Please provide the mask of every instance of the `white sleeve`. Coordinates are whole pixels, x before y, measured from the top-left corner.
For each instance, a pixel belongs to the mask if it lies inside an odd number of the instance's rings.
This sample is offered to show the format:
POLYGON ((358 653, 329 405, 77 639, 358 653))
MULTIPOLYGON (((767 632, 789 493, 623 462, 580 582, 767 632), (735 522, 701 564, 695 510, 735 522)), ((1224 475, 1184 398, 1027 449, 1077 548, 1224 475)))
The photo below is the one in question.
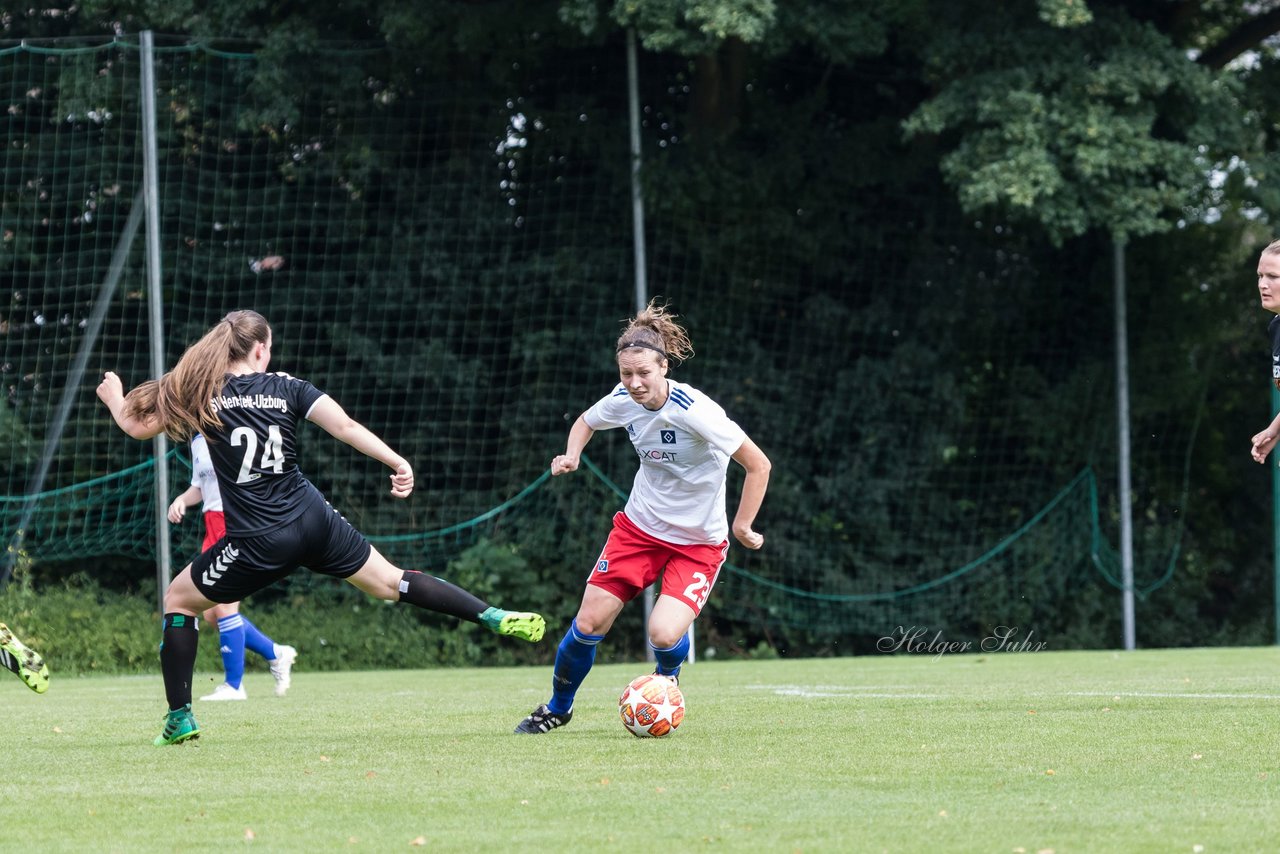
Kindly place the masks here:
POLYGON ((189 449, 191 454, 191 478, 190 485, 198 488, 202 488, 201 479, 199 474, 200 468, 200 458, 202 454, 208 456, 206 441, 202 435, 198 434, 190 441, 189 449))
POLYGON ((583 414, 583 418, 588 427, 595 431, 623 426, 631 420, 626 413, 625 405, 631 402, 630 397, 620 383, 612 392, 599 400, 583 414))
POLYGON ((746 438, 746 433, 738 424, 728 417, 722 407, 704 396, 694 408, 689 411, 688 426, 713 447, 729 456, 735 453, 742 445, 746 438))

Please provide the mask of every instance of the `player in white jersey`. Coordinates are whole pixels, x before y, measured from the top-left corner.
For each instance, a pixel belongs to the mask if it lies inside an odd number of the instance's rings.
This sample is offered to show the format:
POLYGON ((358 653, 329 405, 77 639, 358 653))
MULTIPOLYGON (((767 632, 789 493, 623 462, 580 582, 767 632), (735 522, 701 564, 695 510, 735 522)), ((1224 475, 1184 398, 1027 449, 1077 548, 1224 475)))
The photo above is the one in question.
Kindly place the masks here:
POLYGON ((719 405, 694 387, 668 379, 669 360, 683 361, 693 352, 686 332, 664 308, 653 302, 628 322, 615 348, 621 384, 580 416, 569 432, 565 453, 552 459, 551 474, 558 475, 577 470, 583 449, 597 430, 624 427, 641 461, 626 508, 615 515, 612 531, 589 577, 578 613, 557 649, 551 698, 519 723, 516 733, 541 734, 570 722, 576 691, 592 667, 596 648, 626 604, 661 575, 661 590, 649 619, 648 632, 659 674, 676 680, 689 649, 688 629, 704 606, 727 554, 726 471, 730 458, 747 470, 731 532, 744 547, 759 550, 765 539, 752 528, 766 491, 771 466, 767 457, 719 405))
POLYGON ((120 377, 107 371, 97 390, 119 428, 136 439, 150 438, 162 432, 185 442, 197 431, 207 436, 223 501, 228 533, 176 575, 165 592, 161 665, 169 711, 157 747, 195 739, 201 732, 191 712, 191 681, 197 653, 197 615, 220 603, 236 602, 305 566, 313 572, 343 579, 376 598, 408 604, 483 625, 498 634, 536 642, 542 638, 546 622, 540 614, 495 609, 463 589, 422 572, 406 571, 391 564, 346 520, 300 472, 295 455, 297 430, 304 419, 391 469, 391 496, 407 499, 415 487, 411 465, 372 432, 349 417, 340 405, 307 381, 265 370, 271 358, 272 332, 264 317, 253 311, 233 311, 190 347, 171 371, 124 394, 120 377))
MULTIPOLYGON (((238 601, 216 605, 204 613, 205 620, 219 631, 219 650, 224 668, 225 680, 209 694, 201 697, 201 701, 236 701, 248 699, 243 683, 246 649, 253 651, 267 662, 275 683, 275 695, 284 697, 291 685, 291 672, 298 651, 290 645, 278 645, 243 614, 238 601)), ((172 524, 181 524, 188 508, 201 504, 204 529, 201 551, 210 550, 225 535, 226 527, 221 495, 207 441, 203 435, 196 433, 190 443, 192 470, 191 485, 170 504, 167 516, 172 524)))

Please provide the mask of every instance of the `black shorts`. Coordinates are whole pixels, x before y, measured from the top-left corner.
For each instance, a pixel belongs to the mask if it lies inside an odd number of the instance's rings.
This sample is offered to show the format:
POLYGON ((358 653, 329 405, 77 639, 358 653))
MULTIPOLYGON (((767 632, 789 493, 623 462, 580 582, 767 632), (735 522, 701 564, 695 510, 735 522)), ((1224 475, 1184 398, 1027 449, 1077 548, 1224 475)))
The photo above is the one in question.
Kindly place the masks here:
POLYGON ((372 548, 367 540, 325 500, 317 496, 298 518, 275 530, 252 537, 225 536, 194 559, 191 566, 191 579, 202 595, 216 603, 237 602, 287 576, 302 565, 319 574, 345 579, 356 573, 368 560, 372 548))

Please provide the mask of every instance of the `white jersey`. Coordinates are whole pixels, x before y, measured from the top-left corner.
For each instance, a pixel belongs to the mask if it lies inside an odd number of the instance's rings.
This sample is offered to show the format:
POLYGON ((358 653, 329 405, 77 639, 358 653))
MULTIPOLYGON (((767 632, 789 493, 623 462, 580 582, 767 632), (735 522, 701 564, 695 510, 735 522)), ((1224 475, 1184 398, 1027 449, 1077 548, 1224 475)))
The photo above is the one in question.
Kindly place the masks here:
POLYGON ((192 438, 190 446, 192 457, 192 474, 191 485, 200 488, 202 495, 202 512, 223 511, 223 505, 212 459, 208 450, 207 441, 203 435, 197 434, 192 438))
POLYGON ((669 397, 662 408, 652 412, 635 401, 621 384, 582 415, 586 423, 593 431, 624 426, 641 461, 625 511, 628 518, 646 533, 673 544, 717 544, 727 539, 728 527, 725 506, 726 472, 729 459, 742 445, 747 435, 716 402, 689 385, 668 380, 669 397))

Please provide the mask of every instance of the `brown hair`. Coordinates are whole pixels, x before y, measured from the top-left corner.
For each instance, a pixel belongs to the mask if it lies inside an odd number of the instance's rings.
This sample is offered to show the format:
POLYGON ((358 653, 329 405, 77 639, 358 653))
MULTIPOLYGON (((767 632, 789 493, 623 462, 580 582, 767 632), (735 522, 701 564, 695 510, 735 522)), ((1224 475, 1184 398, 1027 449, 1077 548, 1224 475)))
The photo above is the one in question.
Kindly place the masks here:
POLYGON ((223 425, 210 401, 221 393, 228 370, 234 363, 247 359, 255 346, 270 339, 271 329, 263 316, 252 310, 240 310, 229 313, 199 340, 188 348, 173 369, 159 379, 145 382, 130 391, 126 398, 125 415, 136 417, 156 416, 167 434, 176 440, 186 441, 196 432, 206 433, 223 425))
POLYGON ((681 363, 695 354, 686 331, 676 321, 677 315, 669 313, 664 305, 658 304, 658 298, 653 298, 646 307, 624 323, 624 330, 618 340, 616 350, 619 355, 625 350, 635 348, 656 350, 663 359, 672 359, 681 363))

